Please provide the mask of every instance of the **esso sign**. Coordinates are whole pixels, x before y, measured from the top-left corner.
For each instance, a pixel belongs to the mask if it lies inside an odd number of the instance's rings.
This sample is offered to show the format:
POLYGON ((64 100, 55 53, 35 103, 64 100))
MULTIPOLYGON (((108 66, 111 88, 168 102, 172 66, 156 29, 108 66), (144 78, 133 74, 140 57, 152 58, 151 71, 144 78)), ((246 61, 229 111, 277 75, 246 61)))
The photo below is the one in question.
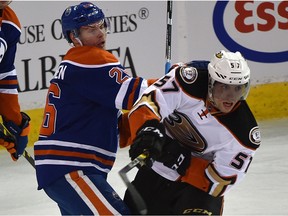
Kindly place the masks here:
POLYGON ((288 27, 288 1, 244 1, 217 1, 213 13, 213 25, 215 33, 220 42, 230 51, 240 51, 246 59, 257 62, 268 63, 279 63, 288 61, 288 43, 284 43, 287 41, 288 27), (233 16, 225 16, 225 14, 229 14, 233 16))
POLYGON ((265 2, 243 1, 235 1, 235 9, 238 14, 235 20, 235 27, 239 32, 246 33, 252 32, 257 30, 265 32, 270 31, 275 28, 282 30, 288 30, 288 1, 276 2, 265 2), (255 23, 248 22, 251 17, 259 17, 259 22, 255 23), (256 7, 252 6, 256 5, 256 7), (249 6, 251 7, 249 10, 249 6))

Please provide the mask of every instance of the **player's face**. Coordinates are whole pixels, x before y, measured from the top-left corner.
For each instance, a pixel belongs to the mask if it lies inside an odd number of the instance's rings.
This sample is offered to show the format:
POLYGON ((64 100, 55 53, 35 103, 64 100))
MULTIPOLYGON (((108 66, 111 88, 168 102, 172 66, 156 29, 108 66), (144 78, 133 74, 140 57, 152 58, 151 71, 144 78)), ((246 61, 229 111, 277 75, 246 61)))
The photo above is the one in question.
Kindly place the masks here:
POLYGON ((213 89, 213 100, 215 104, 215 105, 221 112, 226 113, 230 112, 243 95, 243 93, 245 90, 245 85, 230 85, 224 84, 217 82, 215 82, 213 89))
POLYGON ((80 28, 79 38, 84 46, 94 46, 103 49, 105 49, 106 45, 106 42, 107 30, 105 26, 104 20, 102 21, 97 23, 91 24, 87 26, 84 26, 80 28))
POLYGON ((0 9, 3 9, 11 3, 11 1, 0 1, 0 9))

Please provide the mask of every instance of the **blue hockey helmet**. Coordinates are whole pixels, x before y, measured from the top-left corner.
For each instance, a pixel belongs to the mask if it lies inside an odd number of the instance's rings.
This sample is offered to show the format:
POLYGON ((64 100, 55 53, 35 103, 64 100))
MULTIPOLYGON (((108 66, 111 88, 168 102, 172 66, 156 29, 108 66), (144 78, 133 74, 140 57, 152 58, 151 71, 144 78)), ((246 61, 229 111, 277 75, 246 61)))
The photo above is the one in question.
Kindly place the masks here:
POLYGON ((97 6, 90 2, 82 2, 80 4, 66 8, 66 9, 62 15, 61 19, 62 25, 62 32, 66 40, 70 43, 72 43, 70 36, 69 37, 70 32, 79 30, 81 26, 86 26, 90 24, 102 21, 104 21, 105 25, 106 28, 107 26, 107 21, 104 14, 101 9, 97 7, 97 6))

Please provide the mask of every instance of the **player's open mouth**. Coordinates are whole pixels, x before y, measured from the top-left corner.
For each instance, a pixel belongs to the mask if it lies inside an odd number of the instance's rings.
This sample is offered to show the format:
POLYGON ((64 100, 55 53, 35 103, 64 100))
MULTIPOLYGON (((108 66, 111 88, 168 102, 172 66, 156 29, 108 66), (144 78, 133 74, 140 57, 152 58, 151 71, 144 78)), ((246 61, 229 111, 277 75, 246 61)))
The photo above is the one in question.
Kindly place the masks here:
POLYGON ((102 48, 106 47, 105 46, 105 41, 102 42, 97 45, 102 48))
POLYGON ((223 106, 226 108, 230 108, 229 109, 233 106, 233 103, 225 102, 223 102, 223 106))

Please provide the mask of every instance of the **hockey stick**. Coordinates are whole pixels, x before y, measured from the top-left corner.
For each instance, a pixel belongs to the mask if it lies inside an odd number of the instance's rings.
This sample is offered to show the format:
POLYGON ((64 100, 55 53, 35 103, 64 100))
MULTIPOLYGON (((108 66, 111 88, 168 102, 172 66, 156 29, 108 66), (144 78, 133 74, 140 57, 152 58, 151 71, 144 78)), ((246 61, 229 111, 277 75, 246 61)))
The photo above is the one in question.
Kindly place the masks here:
POLYGON ((172 32, 172 1, 168 0, 167 3, 167 22, 166 39, 166 59, 165 70, 165 74, 167 74, 171 66, 171 50, 172 32))
POLYGON ((143 153, 136 158, 119 171, 119 174, 123 181, 127 187, 127 189, 130 193, 130 194, 133 198, 133 200, 139 213, 143 215, 146 214, 147 214, 147 209, 145 201, 143 199, 137 190, 134 186, 129 180, 127 176, 127 173, 131 170, 138 165, 142 166, 145 165, 145 161, 143 161, 147 158, 148 154, 144 153, 143 153))
MULTIPOLYGON (((10 133, 10 132, 1 122, 0 124, 0 130, 3 134, 7 136, 14 142, 16 141, 14 140, 16 140, 14 135, 10 133)), ((25 150, 24 151, 23 155, 25 158, 30 164, 31 165, 35 168, 35 162, 33 157, 25 150)))

